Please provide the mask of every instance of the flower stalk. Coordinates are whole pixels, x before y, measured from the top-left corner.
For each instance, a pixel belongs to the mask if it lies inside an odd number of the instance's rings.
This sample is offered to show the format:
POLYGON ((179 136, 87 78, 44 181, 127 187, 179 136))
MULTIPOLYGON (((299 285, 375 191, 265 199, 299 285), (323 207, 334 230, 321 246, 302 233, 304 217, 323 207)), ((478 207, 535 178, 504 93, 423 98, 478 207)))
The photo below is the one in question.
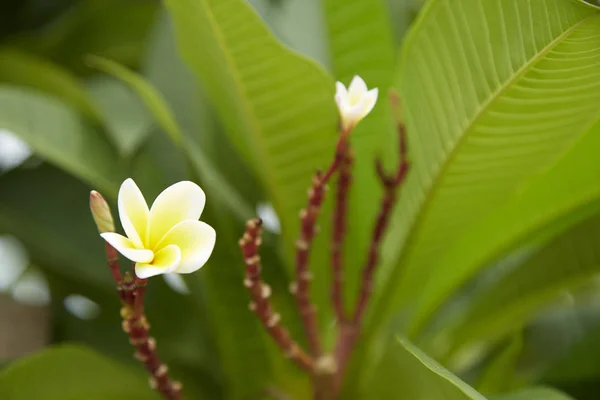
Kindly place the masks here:
MULTIPOLYGON (((152 389, 156 390, 167 400, 181 400, 182 385, 169 377, 167 365, 161 362, 156 350, 156 340, 149 335, 150 326, 144 312, 144 297, 147 283, 147 279, 142 279, 134 274, 127 272, 122 276, 119 264, 118 251, 106 241, 105 245, 107 262, 121 302, 122 329, 129 337, 129 342, 136 350, 134 357, 142 363, 150 374, 149 383, 152 389)), ((114 232, 114 225, 108 204, 98 192, 92 191, 90 195, 90 208, 100 234, 114 232)))
MULTIPOLYGON (((354 157, 350 144, 349 137, 355 125, 373 109, 377 94, 376 88, 369 92, 363 80, 356 76, 348 90, 339 83, 336 98, 341 118, 340 133, 333 161, 324 174, 317 170, 308 193, 307 207, 300 212, 300 235, 296 245, 296 280, 291 286, 301 318, 310 350, 308 355, 290 336, 289 331, 281 326, 279 314, 275 314, 268 302, 271 290, 260 278, 260 258, 258 251, 260 243, 261 221, 257 219, 248 222, 245 233, 240 243, 247 271, 245 286, 249 289, 252 300, 250 308, 255 312, 267 330, 286 354, 312 377, 315 400, 339 399, 345 372, 353 351, 356 346, 373 288, 373 282, 379 260, 379 251, 396 202, 398 190, 406 178, 409 168, 405 127, 400 117, 396 116, 399 141, 400 163, 392 174, 385 173, 380 159, 376 159, 376 171, 384 190, 362 273, 362 278, 356 302, 351 312, 347 315, 344 304, 344 280, 343 247, 346 225, 349 192, 352 179, 352 169, 354 157), (338 329, 337 339, 332 353, 325 352, 322 347, 315 307, 310 300, 310 285, 312 277, 308 261, 313 239, 317 231, 317 222, 325 197, 329 180, 338 174, 333 217, 333 230, 331 238, 331 265, 332 271, 331 298, 338 329)), ((391 94, 392 105, 397 109, 399 101, 396 93, 391 94)))

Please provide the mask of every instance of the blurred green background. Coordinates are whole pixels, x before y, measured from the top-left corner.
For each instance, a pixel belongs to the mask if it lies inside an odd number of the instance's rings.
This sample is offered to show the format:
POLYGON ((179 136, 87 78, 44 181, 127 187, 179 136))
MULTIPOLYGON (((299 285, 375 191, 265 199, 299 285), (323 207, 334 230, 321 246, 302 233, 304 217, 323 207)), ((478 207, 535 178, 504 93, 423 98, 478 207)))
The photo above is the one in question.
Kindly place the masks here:
MULTIPOLYGON (((217 399, 310 398, 309 380, 280 354, 247 308, 248 296, 243 287, 243 265, 237 244, 245 220, 259 214, 267 226, 263 255, 265 279, 273 286, 274 302, 294 335, 304 344, 300 323, 288 286, 293 279, 292 251, 311 173, 326 166, 334 152, 337 118, 333 96, 335 79, 347 83, 359 73, 370 87, 380 87, 380 104, 351 137, 357 155, 346 248, 346 298, 353 301, 381 191, 374 174, 373 161, 380 154, 389 168, 396 162, 396 136, 387 99, 388 88, 401 94, 413 167, 384 243, 382 260, 363 340, 349 371, 343 399, 476 399, 479 394, 500 399, 600 399, 600 133, 600 12, 579 0, 194 0, 6 0, 0 3, 0 366, 0 399, 155 399, 121 329, 118 299, 104 261, 103 246, 88 210, 89 190, 99 190, 114 206, 120 181, 133 176, 149 201, 170 184, 187 178, 198 182, 208 195, 203 218, 218 230, 217 248, 208 265, 194 275, 152 278, 147 296, 147 312, 160 352, 190 399, 217 399), (441 370, 426 354, 452 372, 441 370)), ((329 301, 328 235, 331 207, 327 205, 312 259, 313 291, 325 343, 331 347, 336 336, 329 301)))

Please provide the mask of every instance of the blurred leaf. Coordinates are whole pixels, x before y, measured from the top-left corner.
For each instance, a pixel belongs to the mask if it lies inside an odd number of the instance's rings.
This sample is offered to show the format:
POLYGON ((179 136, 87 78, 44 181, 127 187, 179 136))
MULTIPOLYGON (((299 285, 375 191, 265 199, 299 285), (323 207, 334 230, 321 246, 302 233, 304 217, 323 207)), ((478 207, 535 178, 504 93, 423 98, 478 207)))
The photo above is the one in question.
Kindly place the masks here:
POLYGON ((82 120, 74 111, 56 99, 24 89, 7 86, 0 86, 0 128, 9 131, 28 143, 39 156, 88 182, 107 195, 114 196, 123 176, 122 164, 115 151, 101 134, 82 120))
POLYGON ((78 74, 89 74, 89 69, 84 62, 85 55, 93 54, 114 59, 123 64, 133 67, 137 66, 145 48, 145 41, 160 2, 151 1, 91 0, 77 1, 72 8, 60 18, 39 31, 29 32, 15 42, 20 46, 35 53, 46 57, 78 74))
MULTIPOLYGON (((253 167, 260 177, 281 220, 287 255, 291 256, 294 246, 294 239, 299 228, 298 212, 306 203, 306 191, 315 168, 325 168, 334 150, 336 114, 333 98, 334 86, 330 78, 315 64, 289 51, 274 39, 248 4, 241 0, 200 0, 173 0, 166 2, 174 20, 179 46, 184 58, 204 85, 237 149, 253 167)), ((321 264, 324 253, 318 253, 311 258, 317 265, 321 264)), ((324 297, 324 291, 315 291, 324 297)))
POLYGON ((0 233, 10 233, 19 238, 25 245, 33 263, 52 270, 57 275, 80 282, 105 292, 113 289, 114 285, 106 268, 103 244, 89 212, 89 191, 88 187, 70 176, 48 165, 28 170, 21 168, 0 176, 0 233))
POLYGON ((478 391, 487 395, 501 393, 511 388, 511 379, 514 375, 517 362, 523 348, 523 338, 519 331, 507 343, 491 361, 486 365, 478 382, 477 389, 478 391))
POLYGON ((573 400, 572 398, 560 392, 553 389, 545 388, 530 388, 515 393, 499 396, 493 397, 489 400, 573 400))
POLYGON ((331 63, 327 40, 323 39, 327 37, 322 0, 285 0, 281 1, 263 0, 249 0, 279 39, 296 51, 316 61, 328 69, 331 63))
POLYGON ((243 219, 248 219, 252 214, 251 210, 235 190, 229 186, 218 170, 210 164, 209 158, 203 154, 202 149, 193 142, 182 132, 173 115, 168 105, 157 90, 147 82, 144 78, 130 70, 111 61, 95 57, 92 62, 96 67, 120 79, 134 90, 152 113, 161 127, 169 134, 172 140, 189 158, 191 165, 196 168, 197 173, 202 179, 202 184, 210 188, 214 193, 219 195, 220 200, 226 203, 232 211, 243 219))
POLYGON ((119 150, 122 156, 126 157, 135 152, 151 132, 152 120, 146 109, 135 94, 124 84, 112 78, 94 77, 87 80, 87 90, 99 106, 109 135, 115 145, 119 150))
POLYGON ((100 122, 101 118, 96 107, 89 97, 80 81, 68 71, 42 58, 14 49, 5 48, 0 51, 0 82, 26 86, 55 96, 68 103, 89 117, 100 122))
POLYGON ((550 382, 554 384, 564 384, 565 382, 588 381, 596 380, 600 375, 600 357, 597 356, 600 354, 600 324, 586 332, 584 336, 571 348, 569 352, 555 361, 545 374, 544 381, 550 382))
POLYGON ((89 65, 119 79, 129 86, 141 99, 154 116, 159 124, 170 137, 175 144, 181 144, 183 139, 183 135, 168 106, 160 95, 144 78, 113 61, 94 56, 87 57, 89 65))
POLYGON ((141 375, 137 375, 117 363, 83 347, 72 345, 51 348, 18 361, 10 365, 0 373, 0 397, 5 400, 53 400, 57 399, 66 400, 134 400, 159 399, 160 397, 150 389, 145 378, 141 375))
MULTIPOLYGON (((562 155, 598 118, 596 103, 600 100, 600 92, 593 87, 600 73, 595 65, 600 59, 599 11, 580 2, 559 0, 528 0, 519 2, 462 0, 451 3, 438 0, 428 2, 406 41, 398 77, 398 86, 403 97, 413 168, 403 189, 394 224, 395 229, 386 243, 384 260, 391 260, 403 246, 398 260, 380 274, 379 302, 375 309, 375 322, 380 322, 407 299, 418 295, 428 279, 447 280, 460 265, 447 266, 439 261, 468 227, 500 206, 534 176, 552 166, 562 155), (540 34, 528 34, 533 29, 540 34)), ((415 333, 431 310, 440 302, 441 296, 429 286, 410 331, 415 333)), ((445 294, 455 290, 453 285, 445 294)))
POLYGON ((530 258, 521 265, 507 273, 479 295, 471 299, 470 306, 453 335, 455 347, 474 340, 484 338, 497 338, 523 325, 533 313, 552 300, 565 290, 579 285, 598 273, 600 268, 600 250, 597 245, 600 241, 600 215, 596 214, 593 218, 586 220, 554 239, 541 249, 534 251, 530 258))
POLYGON ((480 400, 485 400, 485 397, 478 393, 468 385, 442 367, 435 361, 406 340, 399 339, 388 348, 380 364, 375 371, 369 372, 373 377, 367 388, 369 392, 358 398, 383 399, 391 399, 404 398, 414 400, 461 400, 465 399, 480 400))

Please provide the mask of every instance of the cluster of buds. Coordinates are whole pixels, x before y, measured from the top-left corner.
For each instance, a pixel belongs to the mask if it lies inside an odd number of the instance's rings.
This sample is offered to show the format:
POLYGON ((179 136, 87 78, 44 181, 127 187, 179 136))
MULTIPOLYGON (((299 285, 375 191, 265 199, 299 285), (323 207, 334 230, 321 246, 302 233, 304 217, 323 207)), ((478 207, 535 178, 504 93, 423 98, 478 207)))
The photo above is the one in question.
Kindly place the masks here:
MULTIPOLYGON (((317 171, 313 178, 308 194, 307 207, 300 212, 300 227, 299 238, 296 243, 296 280, 291 285, 291 291, 295 298, 309 347, 308 351, 303 349, 283 325, 279 314, 275 312, 269 298, 272 290, 261 278, 261 266, 259 248, 261 243, 262 221, 258 218, 247 222, 245 232, 239 243, 245 261, 246 275, 244 283, 251 296, 250 310, 255 313, 267 331, 285 354, 312 377, 315 399, 335 399, 339 397, 345 371, 360 334, 360 330, 371 294, 376 267, 378 263, 380 243, 388 225, 393 207, 396 202, 396 192, 404 180, 408 171, 406 136, 405 128, 399 117, 397 122, 400 162, 395 172, 389 175, 384 172, 381 161, 376 160, 376 171, 384 189, 383 197, 373 231, 368 254, 362 273, 362 281, 356 305, 350 315, 346 314, 343 298, 344 273, 342 251, 346 226, 347 204, 349 190, 352 180, 352 167, 354 158, 348 137, 356 125, 372 110, 377 100, 377 88, 369 91, 363 79, 356 76, 347 89, 338 81, 335 99, 340 113, 340 133, 333 162, 325 172, 317 171), (324 201, 328 182, 336 174, 338 175, 333 220, 333 231, 331 241, 331 262, 332 274, 331 297, 338 329, 338 335, 334 351, 329 354, 323 350, 315 308, 310 299, 310 286, 312 278, 309 268, 308 261, 313 239, 317 231, 316 223, 324 201)), ((392 93, 393 107, 398 108, 398 97, 392 93)))
POLYGON ((105 241, 107 261, 121 301, 122 328, 129 337, 130 344, 137 350, 133 356, 144 365, 150 374, 150 386, 168 400, 179 400, 181 396, 181 384, 170 379, 167 365, 161 362, 156 351, 156 340, 149 335, 150 326, 144 312, 144 298, 148 277, 168 273, 191 273, 202 267, 210 256, 214 247, 216 235, 214 229, 205 223, 198 220, 205 204, 205 196, 201 188, 191 182, 180 182, 171 186, 161 193, 149 209, 141 192, 133 180, 127 179, 119 189, 118 204, 120 220, 127 237, 115 233, 113 218, 107 202, 98 192, 92 191, 90 195, 90 208, 100 235, 105 241), (122 274, 119 268, 119 253, 134 262, 133 269, 122 274))

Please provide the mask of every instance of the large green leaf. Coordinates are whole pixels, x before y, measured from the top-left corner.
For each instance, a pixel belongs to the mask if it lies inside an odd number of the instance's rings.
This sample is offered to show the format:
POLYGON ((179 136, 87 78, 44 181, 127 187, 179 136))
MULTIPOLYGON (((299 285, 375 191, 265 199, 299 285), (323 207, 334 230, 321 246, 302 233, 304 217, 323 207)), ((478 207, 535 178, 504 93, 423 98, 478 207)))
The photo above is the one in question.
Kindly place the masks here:
POLYGON ((574 0, 556 0, 494 1, 461 0, 450 3, 440 0, 429 1, 406 41, 397 85, 404 99, 404 114, 408 130, 413 168, 404 188, 394 223, 395 231, 386 244, 384 260, 393 260, 403 247, 399 259, 380 274, 379 289, 380 296, 374 322, 381 322, 389 310, 394 310, 407 299, 418 295, 429 278, 443 280, 455 269, 438 262, 468 227, 501 205, 530 179, 553 165, 561 156, 598 118, 596 103, 600 98, 595 86, 600 73, 596 66, 600 58, 600 14, 596 8, 574 0))
POLYGON ((114 196, 123 176, 123 166, 116 151, 99 132, 88 124, 75 112, 57 99, 28 90, 7 86, 0 86, 0 129, 4 129, 16 135, 28 143, 38 155, 94 186, 105 194, 114 196))
POLYGON ((97 109, 86 92, 84 87, 80 81, 68 71, 52 63, 41 58, 15 49, 3 48, 0 52, 0 82, 30 87, 58 97, 92 118, 100 121, 100 116, 97 109))
MULTIPOLYGON (((299 227, 298 212, 306 203, 306 191, 315 168, 325 168, 332 154, 336 133, 336 113, 333 99, 334 89, 333 81, 315 63, 295 54, 277 42, 245 0, 168 0, 167 6, 174 20, 179 47, 184 59, 204 85, 237 149, 254 168, 260 177, 281 220, 287 253, 291 254, 299 227)), ((312 256, 314 264, 322 266, 315 273, 327 272, 324 262, 325 252, 312 256)), ((316 277, 315 284, 326 285, 327 280, 316 277)), ((325 298, 324 290, 317 290, 325 298)), ((325 310, 325 300, 320 303, 325 310)))
MULTIPOLYGON (((488 216, 473 224, 436 265, 446 272, 442 277, 435 277, 430 280, 424 293, 424 300, 418 316, 422 324, 442 302, 454 289, 478 273, 481 268, 505 257, 507 253, 514 252, 525 243, 536 241, 538 246, 545 241, 600 210, 600 168, 597 162, 597 155, 600 150, 600 124, 596 124, 568 152, 564 153, 555 165, 533 178, 526 187, 517 192, 501 206, 488 216)), ((545 269, 554 270, 571 267, 565 265, 558 259, 549 259, 545 269)), ((562 272, 568 277, 569 269, 562 272)))
POLYGON ((383 399, 440 400, 485 400, 485 397, 478 393, 471 387, 442 367, 435 361, 406 340, 397 340, 386 352, 379 366, 373 371, 368 372, 373 376, 372 380, 366 388, 367 392, 360 398, 383 399))
POLYGON ((453 334, 454 347, 479 339, 494 339, 522 326, 541 307, 553 300, 564 290, 580 285, 594 275, 598 274, 600 267, 600 251, 597 244, 600 240, 600 217, 597 213, 593 218, 585 220, 551 241, 543 248, 533 252, 528 260, 508 273, 479 295, 471 299, 471 306, 453 334))
POLYGON ((10 365, 0 373, 0 398, 7 400, 59 400, 140 400, 159 399, 159 395, 151 390, 144 376, 133 373, 117 363, 83 347, 71 345, 51 348, 18 361, 10 365))
POLYGON ((345 250, 347 262, 345 280, 350 295, 358 290, 357 282, 361 277, 359 269, 367 257, 367 251, 379 204, 380 189, 381 185, 374 171, 374 161, 377 155, 382 154, 389 161, 397 160, 397 133, 392 129, 387 111, 387 98, 388 90, 392 85, 396 53, 385 2, 381 0, 361 0, 349 2, 342 0, 323 0, 323 5, 332 67, 335 78, 347 85, 355 75, 360 75, 366 82, 369 87, 378 87, 380 95, 378 104, 370 115, 358 125, 352 135, 352 142, 355 154, 355 162, 348 219, 352 226, 347 235, 348 245, 345 250))

